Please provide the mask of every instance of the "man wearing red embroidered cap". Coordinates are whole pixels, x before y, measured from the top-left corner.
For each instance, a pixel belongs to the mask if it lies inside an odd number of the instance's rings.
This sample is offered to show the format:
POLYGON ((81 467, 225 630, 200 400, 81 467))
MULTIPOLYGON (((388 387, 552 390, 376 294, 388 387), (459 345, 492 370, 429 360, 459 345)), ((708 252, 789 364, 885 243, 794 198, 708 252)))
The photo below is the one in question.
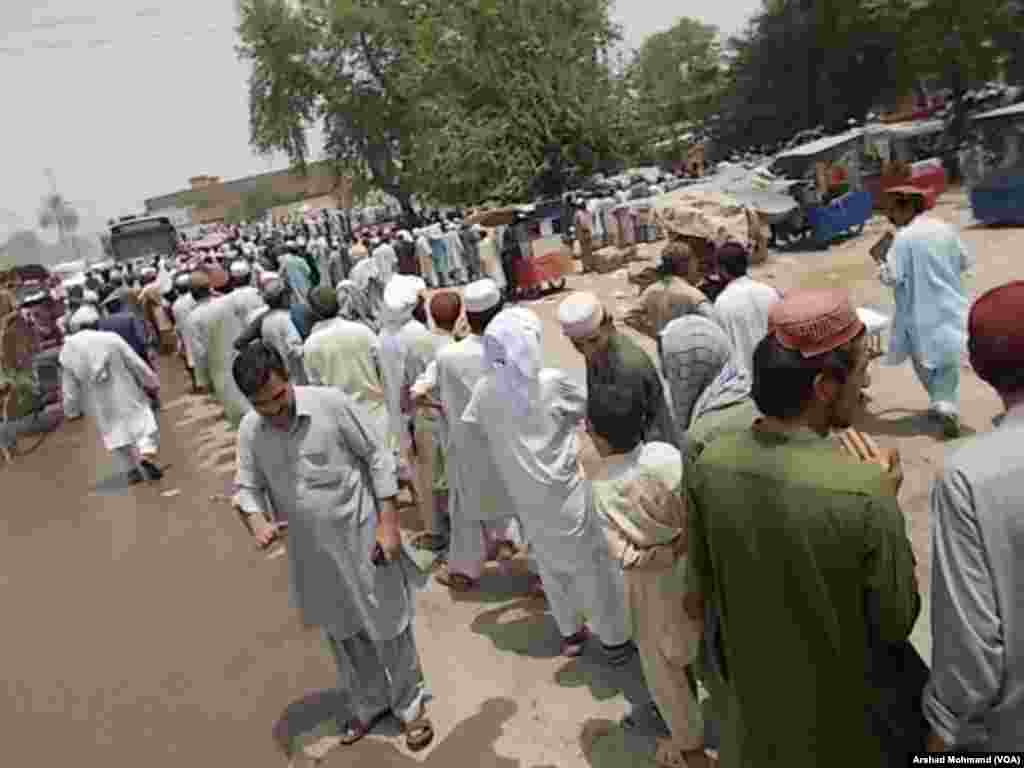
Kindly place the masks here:
POLYGON ((900 465, 895 454, 880 458, 870 442, 857 459, 830 436, 834 430, 848 430, 860 412, 869 359, 864 328, 844 291, 794 291, 771 308, 768 333, 754 352, 752 396, 762 416, 750 428, 717 438, 704 449, 688 476, 690 536, 686 607, 693 619, 704 618, 707 653, 706 681, 714 699, 723 700, 722 765, 812 767, 832 762, 839 747, 846 765, 904 765, 906 752, 923 749, 926 729, 919 702, 927 670, 917 657, 917 682, 899 680, 891 658, 915 660, 907 639, 920 609, 914 558, 897 498, 900 465), (882 691, 895 688, 907 695, 901 700, 882 691), (914 738, 895 736, 901 727, 914 738))
POLYGON ((968 344, 972 366, 979 376, 996 390, 1006 409, 995 430, 972 439, 948 457, 931 496, 932 543, 931 615, 933 631, 932 675, 924 695, 924 711, 933 728, 929 748, 938 752, 953 747, 984 752, 1024 750, 1024 658, 1020 639, 1024 631, 1024 516, 1020 514, 1024 484, 1024 454, 1020 449, 1024 436, 1024 331, 1019 320, 1024 300, 1024 281, 1016 281, 991 290, 976 301, 968 318, 968 344))

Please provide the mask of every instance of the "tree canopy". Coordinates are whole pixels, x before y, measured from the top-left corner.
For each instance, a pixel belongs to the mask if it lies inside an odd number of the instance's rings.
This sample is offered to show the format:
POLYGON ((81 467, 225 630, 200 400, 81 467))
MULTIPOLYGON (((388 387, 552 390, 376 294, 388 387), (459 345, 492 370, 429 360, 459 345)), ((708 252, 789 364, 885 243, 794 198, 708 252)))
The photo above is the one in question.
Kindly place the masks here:
MULTIPOLYGON (((375 188, 394 197, 411 214, 413 196, 426 203, 467 205, 485 201, 511 201, 560 191, 565 175, 613 170, 625 163, 648 159, 652 145, 702 124, 715 126, 716 138, 726 146, 770 144, 817 125, 837 131, 881 103, 895 102, 923 78, 934 77, 952 89, 959 107, 965 90, 1002 72, 1024 76, 1021 28, 1024 0, 977 0, 967 6, 954 0, 766 0, 741 36, 722 42, 715 28, 685 16, 671 28, 648 38, 626 63, 622 61, 621 34, 609 15, 611 0, 239 0, 238 55, 252 66, 249 84, 251 144, 260 152, 284 151, 299 169, 319 154, 352 181, 356 198, 375 188), (319 127, 324 145, 309 147, 310 128, 319 127)), ((249 201, 244 208, 261 208, 266 201, 249 201)))
POLYGON ((608 50, 618 39, 618 31, 609 19, 609 0, 371 0, 302 0, 240 0, 239 55, 253 65, 250 81, 250 132, 253 146, 264 153, 282 149, 300 167, 311 157, 306 131, 319 123, 325 136, 324 155, 355 181, 356 194, 368 183, 395 197, 409 212, 413 193, 440 203, 464 203, 491 197, 514 198, 526 195, 549 155, 586 172, 622 156, 625 151, 622 101, 625 89, 607 66, 608 50))

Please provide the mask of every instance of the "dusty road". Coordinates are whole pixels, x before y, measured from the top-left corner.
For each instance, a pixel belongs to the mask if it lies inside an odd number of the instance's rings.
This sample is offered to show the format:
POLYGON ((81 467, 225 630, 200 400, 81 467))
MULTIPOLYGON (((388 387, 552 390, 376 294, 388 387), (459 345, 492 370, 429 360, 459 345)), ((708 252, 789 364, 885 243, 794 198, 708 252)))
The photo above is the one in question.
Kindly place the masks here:
MULTIPOLYGON (((90 424, 65 425, 35 453, 0 471, 0 545, 4 648, 0 669, 7 693, 0 706, 6 736, 5 765, 283 766, 271 731, 285 710, 293 727, 330 706, 330 694, 314 695, 333 685, 333 665, 317 633, 304 631, 288 605, 285 561, 256 552, 227 504, 215 498, 227 492, 233 471, 233 439, 208 401, 183 394, 183 376, 175 364, 164 362, 163 462, 172 465, 160 485, 127 489, 119 484, 90 424)), ((419 595, 416 625, 423 663, 434 698, 430 709, 439 733, 432 749, 415 759, 403 750, 392 723, 357 746, 330 753, 324 766, 470 766, 509 768, 647 766, 652 733, 648 727, 626 732, 614 725, 634 705, 647 701, 637 663, 612 673, 593 651, 577 662, 560 659, 555 628, 538 603, 520 598, 525 575, 488 573, 481 593, 454 599, 435 583, 419 595)), ((883 444, 900 446, 908 475, 900 498, 908 515, 923 587, 928 588, 927 496, 930 480, 948 447, 917 413, 926 405, 926 397, 907 366, 874 370, 870 412, 861 426, 883 444)), ((876 281, 867 251, 883 224, 877 223, 861 237, 823 252, 775 255, 755 273, 781 287, 841 284, 852 290, 859 304, 887 308, 892 299, 876 281)), ((965 230, 964 236, 979 262, 971 294, 1023 275, 1024 230, 965 230)), ((556 328, 557 297, 531 305, 545 319, 547 361, 583 378, 582 362, 556 328)), ((966 369, 962 396, 965 425, 986 430, 999 409, 995 396, 966 369)), ((633 291, 621 274, 570 279, 570 287, 596 289, 614 309, 633 291)), ((958 222, 960 198, 950 194, 938 211, 958 222)), ((927 651, 926 622, 921 622, 914 639, 927 651)))

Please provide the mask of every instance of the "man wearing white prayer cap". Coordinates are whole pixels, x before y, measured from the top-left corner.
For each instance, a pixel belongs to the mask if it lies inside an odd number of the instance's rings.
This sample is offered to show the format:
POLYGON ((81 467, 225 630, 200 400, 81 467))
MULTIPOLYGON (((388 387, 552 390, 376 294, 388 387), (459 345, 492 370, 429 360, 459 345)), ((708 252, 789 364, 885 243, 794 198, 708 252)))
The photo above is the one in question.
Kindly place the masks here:
POLYGON ((105 447, 113 453, 120 466, 133 483, 160 479, 162 472, 155 463, 158 447, 158 427, 150 401, 159 392, 159 380, 153 371, 122 337, 115 333, 96 330, 100 319, 98 311, 88 304, 76 311, 70 322, 72 333, 66 338, 60 353, 64 413, 69 420, 79 419, 87 413, 95 419, 105 447))
MULTIPOLYGON (((486 371, 482 336, 488 324, 503 308, 503 298, 494 281, 483 279, 470 284, 463 290, 463 302, 471 335, 440 350, 433 365, 429 365, 413 386, 413 393, 418 402, 438 401, 441 405, 446 427, 446 467, 449 489, 448 506, 451 530, 448 561, 439 568, 434 578, 454 591, 465 591, 477 588, 484 563, 489 559, 510 560, 517 552, 522 538, 511 495, 503 482, 482 434, 475 427, 463 423, 460 416, 469 403, 474 387, 486 371)), ((531 590, 540 593, 540 579, 531 575, 531 590)))
POLYGON ((665 442, 676 445, 678 440, 661 378, 651 358, 630 338, 616 329, 613 318, 595 294, 587 292, 574 292, 561 303, 558 310, 558 319, 564 333, 579 353, 585 357, 587 369, 587 392, 615 398, 616 393, 629 403, 640 397, 651 405, 644 416, 646 442, 665 442))
POLYGON ((231 263, 229 270, 230 276, 230 285, 232 289, 240 288, 245 286, 249 286, 251 282, 251 269, 248 262, 243 259, 237 259, 231 263))
POLYGON ((562 654, 579 657, 590 634, 580 616, 585 613, 602 641, 610 665, 625 665, 635 652, 630 637, 622 572, 611 559, 601 520, 587 501, 587 492, 579 462, 577 430, 586 420, 587 401, 585 393, 565 372, 543 366, 540 319, 528 310, 517 307, 503 310, 486 328, 483 343, 488 372, 477 383, 461 420, 481 430, 506 488, 512 489, 516 509, 531 551, 537 561, 552 612, 562 638, 562 654))
POLYGON ((405 401, 403 390, 406 386, 405 372, 408 350, 406 326, 414 320, 413 313, 426 290, 425 284, 420 278, 406 275, 394 275, 384 288, 378 356, 385 392, 389 425, 388 442, 397 453, 400 484, 409 487, 415 497, 416 495, 412 480, 411 459, 412 455, 411 414, 405 411, 402 406, 405 401))

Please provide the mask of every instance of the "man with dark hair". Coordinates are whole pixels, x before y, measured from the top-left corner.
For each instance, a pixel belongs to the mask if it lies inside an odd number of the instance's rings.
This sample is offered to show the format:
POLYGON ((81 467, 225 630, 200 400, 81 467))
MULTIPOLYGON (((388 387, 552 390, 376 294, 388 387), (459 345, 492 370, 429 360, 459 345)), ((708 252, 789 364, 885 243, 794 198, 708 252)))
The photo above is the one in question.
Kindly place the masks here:
POLYGON ((924 213, 924 192, 912 187, 901 187, 888 191, 890 202, 889 218, 897 229, 887 253, 881 260, 879 276, 882 283, 892 287, 896 304, 888 351, 888 363, 899 364, 909 358, 931 401, 928 413, 941 422, 945 437, 956 438, 960 433, 958 406, 961 358, 966 339, 965 328, 969 303, 963 284, 963 274, 969 270, 972 262, 968 251, 954 229, 946 222, 924 213))
POLYGON ((1024 518, 1021 513, 1024 484, 1024 456, 1020 449, 1024 436, 1024 334, 1019 317, 1024 301, 1024 282, 1016 281, 990 290, 974 303, 968 321, 970 362, 980 378, 994 388, 1006 409, 995 430, 972 439, 948 457, 931 495, 932 543, 931 615, 933 640, 932 675, 924 695, 924 711, 933 731, 928 746, 934 752, 953 748, 988 752, 1024 751, 1024 660, 1019 639, 1024 628, 1024 518))
POLYGON ((906 754, 924 748, 924 731, 919 699, 924 680, 899 679, 926 669, 907 640, 920 608, 914 557, 896 496, 901 477, 897 453, 881 456, 872 444, 854 458, 829 437, 832 431, 849 429, 861 410, 869 360, 863 326, 844 291, 797 291, 772 308, 769 335, 759 343, 754 358, 753 397, 762 415, 751 428, 721 437, 703 449, 688 478, 690 568, 686 604, 693 619, 704 618, 709 647, 709 677, 725 698, 722 746, 723 764, 751 766, 819 766, 832 759, 839 744, 847 764, 906 765, 906 754), (786 707, 779 707, 779 691, 786 691, 786 707))
POLYGON ((769 310, 779 301, 780 294, 774 287, 754 280, 748 276, 749 258, 747 249, 739 243, 725 243, 718 251, 717 258, 720 272, 727 284, 715 301, 715 310, 718 320, 729 336, 736 354, 737 367, 751 372, 754 350, 766 334, 769 310))
POLYGON ((670 241, 661 252, 660 279, 647 286, 641 293, 636 306, 628 311, 624 322, 637 331, 656 339, 670 321, 688 315, 699 315, 717 322, 712 304, 704 294, 690 282, 696 277, 696 260, 689 245, 681 241, 670 241))
POLYGON ((243 349, 232 366, 235 382, 254 408, 243 418, 238 435, 238 503, 260 547, 268 546, 278 530, 268 522, 266 499, 272 497, 275 509, 288 520, 288 546, 294 597, 304 625, 322 627, 338 666, 339 687, 346 695, 353 718, 342 725, 340 742, 348 746, 362 739, 384 715, 392 712, 403 724, 408 748, 417 752, 433 741, 433 727, 425 715, 426 692, 412 627, 413 594, 407 577, 418 570, 403 552, 395 503, 397 488, 393 455, 382 442, 378 431, 348 396, 330 387, 292 387, 281 355, 260 341, 243 349))
POLYGON ((491 554, 501 559, 512 559, 521 538, 511 496, 501 479, 485 440, 478 432, 462 422, 461 416, 470 402, 474 387, 486 372, 482 334, 490 322, 502 309, 503 303, 498 286, 488 278, 470 284, 464 290, 463 300, 471 335, 462 341, 445 346, 415 384, 412 392, 418 403, 425 404, 431 399, 440 403, 447 420, 446 455, 449 490, 448 505, 451 530, 448 562, 436 574, 437 581, 454 590, 465 591, 477 588, 484 563, 491 554))

